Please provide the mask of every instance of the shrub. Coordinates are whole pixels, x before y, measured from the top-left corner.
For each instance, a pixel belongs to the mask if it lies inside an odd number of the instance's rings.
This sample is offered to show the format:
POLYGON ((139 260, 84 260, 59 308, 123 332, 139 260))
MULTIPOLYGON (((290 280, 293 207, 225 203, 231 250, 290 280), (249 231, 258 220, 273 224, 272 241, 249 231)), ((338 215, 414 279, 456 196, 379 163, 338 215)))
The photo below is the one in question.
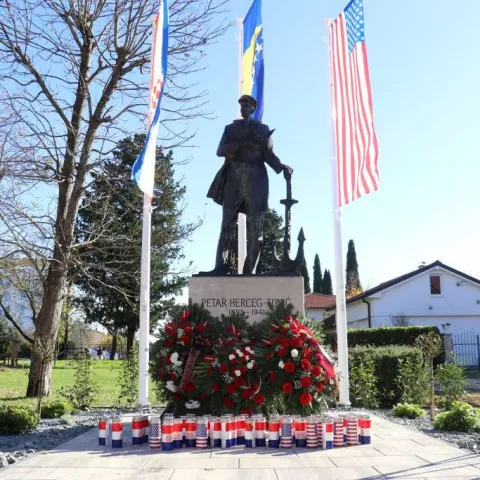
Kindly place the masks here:
POLYGON ((72 410, 72 405, 66 401, 58 400, 52 400, 42 406, 41 411, 41 418, 59 418, 66 414, 70 413, 72 410))
POLYGON ((379 407, 378 406, 377 378, 375 374, 375 363, 372 357, 369 356, 361 357, 350 356, 349 363, 349 379, 351 400, 354 407, 373 408, 379 407))
POLYGON ((402 391, 402 387, 398 384, 397 379, 400 364, 402 360, 411 359, 412 362, 422 363, 422 354, 418 349, 410 346, 393 345, 382 347, 360 346, 350 348, 350 365, 365 363, 369 357, 373 362, 375 366, 375 375, 377 379, 377 385, 378 399, 381 406, 391 406, 400 402, 402 391))
POLYGON ((453 364, 444 364, 437 367, 435 374, 435 378, 439 385, 439 391, 444 397, 446 410, 452 407, 454 401, 459 400, 464 393, 464 389, 468 384, 465 377, 464 368, 453 364))
POLYGON ((33 410, 23 407, 0 405, 0 434, 23 434, 32 431, 38 425, 38 419, 33 410))
POLYGON ((60 392, 75 408, 82 410, 88 409, 92 404, 98 391, 98 387, 94 378, 93 361, 91 357, 79 357, 74 360, 74 367, 75 371, 74 376, 74 383, 70 388, 63 387, 60 392))
POLYGON ((401 393, 400 398, 401 402, 412 404, 423 404, 428 394, 429 380, 428 370, 422 361, 419 362, 415 359, 407 357, 407 358, 399 358, 399 367, 397 376, 395 381, 398 388, 401 393))
POLYGON ((425 415, 425 411, 418 405, 406 403, 400 403, 395 406, 392 411, 392 415, 398 417, 406 417, 412 419, 420 417, 425 415))
POLYGON ((119 404, 125 404, 132 407, 136 405, 138 398, 139 361, 139 354, 137 345, 135 344, 131 352, 125 361, 123 362, 117 382, 117 384, 120 388, 120 393, 118 399, 119 404))
POLYGON ((435 420, 434 427, 439 430, 464 432, 471 433, 478 430, 480 419, 480 411, 466 403, 462 402, 454 401, 451 410, 438 414, 435 420))
MULTIPOLYGON (((348 343, 349 347, 362 346, 378 346, 403 345, 414 346, 416 338, 421 335, 433 331, 439 333, 438 327, 434 326, 409 326, 407 327, 382 327, 363 329, 350 329, 348 332, 348 343)), ((330 343, 336 347, 336 334, 329 333, 327 336, 327 343, 330 343)))

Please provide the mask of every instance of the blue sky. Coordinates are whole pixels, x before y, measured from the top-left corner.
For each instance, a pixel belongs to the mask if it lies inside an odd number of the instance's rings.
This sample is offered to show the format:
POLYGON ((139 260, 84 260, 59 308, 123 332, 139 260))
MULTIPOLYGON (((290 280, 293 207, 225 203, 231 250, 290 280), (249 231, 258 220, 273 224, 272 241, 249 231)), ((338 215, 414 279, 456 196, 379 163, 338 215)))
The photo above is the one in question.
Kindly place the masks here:
MULTIPOLYGON (((480 107, 480 48, 476 34, 480 3, 473 0, 458 2, 405 0, 398 2, 379 0, 365 0, 365 28, 372 86, 374 116, 379 145, 380 190, 343 208, 342 229, 344 256, 349 239, 354 238, 362 283, 367 288, 416 268, 422 260, 428 263, 437 259, 469 274, 480 277, 479 239, 480 235, 479 208, 480 150, 477 130, 480 107)), ((322 41, 325 34, 323 18, 336 16, 347 3, 343 1, 302 0, 302 2, 263 0, 265 60, 265 105, 264 122, 276 130, 274 134, 275 150, 280 159, 294 168, 293 193, 300 203, 292 209, 293 231, 295 238, 300 227, 304 228, 307 239, 305 246, 307 262, 311 271, 315 254, 319 253, 322 267, 334 270, 330 158, 331 152, 331 133, 328 120, 327 45, 322 41)), ((235 26, 218 43, 210 48, 205 58, 207 69, 197 77, 210 92, 210 107, 217 117, 212 121, 197 121, 196 149, 176 152, 177 160, 185 154, 193 156, 190 164, 176 167, 187 186, 187 220, 205 215, 205 221, 185 249, 187 260, 193 260, 196 271, 213 268, 222 208, 206 198, 206 192, 222 161, 215 154, 224 126, 235 118, 237 107, 237 62, 235 26)), ((279 200, 285 196, 283 177, 270 170, 270 206, 283 214, 279 200)), ((231 20, 246 14, 252 0, 233 0, 230 14, 231 20)))

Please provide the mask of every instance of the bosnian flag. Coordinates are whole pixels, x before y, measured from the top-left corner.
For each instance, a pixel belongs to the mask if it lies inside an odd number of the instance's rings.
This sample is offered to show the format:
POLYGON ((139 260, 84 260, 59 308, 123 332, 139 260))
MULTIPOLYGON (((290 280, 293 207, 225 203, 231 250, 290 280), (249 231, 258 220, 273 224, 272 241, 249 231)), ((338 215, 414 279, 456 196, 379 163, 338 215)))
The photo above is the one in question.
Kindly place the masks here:
POLYGON ((159 12, 154 21, 152 48, 151 75, 150 80, 149 101, 148 120, 149 128, 147 133, 145 146, 133 165, 131 178, 144 193, 152 199, 153 195, 156 151, 156 145, 160 123, 160 106, 166 78, 168 49, 168 33, 169 29, 168 12, 168 5, 167 0, 160 0, 160 7, 159 12))

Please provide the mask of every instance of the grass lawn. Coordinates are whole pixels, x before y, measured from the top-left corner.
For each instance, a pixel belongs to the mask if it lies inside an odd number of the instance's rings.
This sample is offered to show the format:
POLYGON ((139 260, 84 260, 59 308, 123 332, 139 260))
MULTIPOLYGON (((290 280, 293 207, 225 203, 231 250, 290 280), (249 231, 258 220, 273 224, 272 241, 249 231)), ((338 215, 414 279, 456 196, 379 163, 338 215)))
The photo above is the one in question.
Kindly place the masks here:
MULTIPOLYGON (((36 399, 24 398, 28 382, 28 372, 29 362, 21 363, 24 368, 7 368, 0 371, 0 404, 10 404, 34 407, 36 404, 36 399)), ((103 360, 94 362, 96 380, 99 386, 99 392, 92 407, 112 407, 118 405, 119 386, 117 388, 117 380, 123 361, 116 361, 103 360)), ((53 393, 51 398, 61 398, 58 392, 63 387, 67 387, 73 384, 73 379, 74 371, 72 362, 63 360, 58 360, 53 371, 53 379, 52 381, 53 393)), ((161 403, 156 399, 154 385, 150 378, 150 391, 149 398, 152 405, 160 405, 161 403)))

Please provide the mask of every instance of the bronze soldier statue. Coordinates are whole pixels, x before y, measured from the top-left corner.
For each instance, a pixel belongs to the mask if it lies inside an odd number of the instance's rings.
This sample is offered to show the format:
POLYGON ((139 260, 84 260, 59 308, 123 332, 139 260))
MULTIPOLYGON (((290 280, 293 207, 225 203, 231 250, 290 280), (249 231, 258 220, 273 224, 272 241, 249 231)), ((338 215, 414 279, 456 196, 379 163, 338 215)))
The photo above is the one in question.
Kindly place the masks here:
POLYGON ((243 95, 239 100, 242 118, 225 127, 217 152, 217 156, 226 158, 224 164, 217 174, 206 196, 223 206, 223 215, 220 235, 217 248, 215 270, 201 273, 211 275, 226 275, 229 270, 228 260, 231 243, 237 224, 238 213, 247 214, 248 236, 250 241, 247 247, 247 254, 242 274, 254 274, 263 242, 263 230, 264 214, 268 207, 268 177, 265 162, 277 173, 283 172, 286 179, 290 177, 293 171, 289 166, 282 164, 273 151, 272 132, 268 126, 251 118, 257 106, 256 100, 248 95, 243 95))

